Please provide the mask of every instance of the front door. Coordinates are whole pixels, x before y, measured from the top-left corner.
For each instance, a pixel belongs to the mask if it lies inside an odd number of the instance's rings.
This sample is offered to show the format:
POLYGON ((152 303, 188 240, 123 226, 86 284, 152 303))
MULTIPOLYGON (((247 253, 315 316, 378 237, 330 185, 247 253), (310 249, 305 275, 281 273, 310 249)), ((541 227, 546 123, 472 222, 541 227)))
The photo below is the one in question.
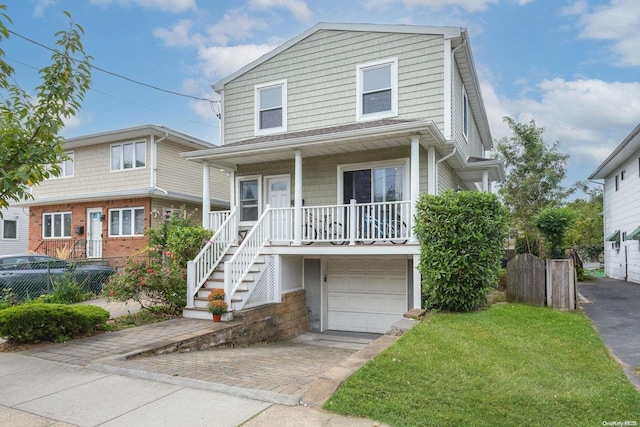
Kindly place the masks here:
POLYGON ((281 208, 287 208, 291 206, 290 183, 290 178, 288 175, 276 176, 266 177, 266 201, 272 210, 272 221, 271 225, 272 241, 286 241, 291 239, 292 228, 292 216, 289 211, 278 210, 281 208))
POLYGON ((102 208, 95 208, 93 209, 87 209, 87 222, 86 247, 86 254, 87 258, 102 258, 102 208))

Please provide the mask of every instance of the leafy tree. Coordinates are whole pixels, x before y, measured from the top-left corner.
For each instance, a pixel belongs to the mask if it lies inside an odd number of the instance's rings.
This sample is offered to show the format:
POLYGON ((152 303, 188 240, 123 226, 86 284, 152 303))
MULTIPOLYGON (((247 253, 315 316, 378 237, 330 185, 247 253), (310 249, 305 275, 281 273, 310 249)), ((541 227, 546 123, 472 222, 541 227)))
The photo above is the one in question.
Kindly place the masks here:
MULTIPOLYGON (((81 26, 71 22, 68 31, 60 31, 56 33, 56 46, 51 57, 51 64, 46 66, 39 71, 41 83, 35 88, 35 98, 15 83, 15 71, 4 59, 4 52, 0 47, 0 118, 2 129, 0 136, 0 209, 13 201, 19 201, 30 197, 29 187, 39 183, 52 176, 58 176, 61 171, 59 164, 65 157, 62 145, 63 139, 59 134, 64 126, 64 120, 76 114, 80 108, 85 93, 90 87, 90 62, 92 58, 85 54, 81 41, 81 36, 84 32, 81 26), (75 60, 74 55, 80 56, 75 60)), ((7 23, 11 23, 11 19, 6 13, 6 5, 0 5, 0 43, 9 39, 10 33, 7 23)), ((71 15, 65 12, 70 21, 71 15)))
POLYGON ((569 207, 547 207, 542 209, 534 219, 535 224, 545 238, 546 248, 546 254, 548 258, 557 259, 564 258, 563 244, 566 233, 575 218, 575 212, 569 207))
POLYGON ((600 254, 604 251, 603 238, 604 223, 603 218, 603 192, 601 186, 593 189, 584 185, 583 191, 588 196, 588 200, 582 199, 578 199, 566 205, 575 211, 576 218, 571 227, 567 230, 566 239, 567 244, 573 247, 577 247, 581 257, 590 261, 597 261, 600 254))
POLYGON ((504 138, 497 142, 496 147, 498 157, 504 161, 506 176, 505 181, 500 185, 499 192, 504 202, 509 208, 512 225, 522 231, 528 242, 537 238, 537 229, 533 220, 543 207, 558 207, 575 190, 562 187, 562 181, 566 175, 565 165, 569 155, 559 152, 559 142, 549 145, 543 138, 544 128, 536 126, 534 119, 528 123, 520 123, 506 116, 504 120, 512 130, 513 134, 510 138, 504 138))

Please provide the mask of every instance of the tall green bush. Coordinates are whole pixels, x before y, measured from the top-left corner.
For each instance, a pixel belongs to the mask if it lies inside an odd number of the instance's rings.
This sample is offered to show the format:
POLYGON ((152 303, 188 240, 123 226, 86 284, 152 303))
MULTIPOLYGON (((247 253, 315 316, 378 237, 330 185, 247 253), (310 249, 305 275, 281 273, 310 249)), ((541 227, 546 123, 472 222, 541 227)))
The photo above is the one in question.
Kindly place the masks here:
POLYGON ((435 196, 423 194, 417 204, 416 224, 414 231, 421 243, 421 255, 419 269, 422 276, 422 293, 426 308, 454 311, 471 311, 486 303, 487 295, 497 284, 507 231, 507 211, 495 194, 480 192, 462 191, 458 192, 448 191, 441 195, 435 196))

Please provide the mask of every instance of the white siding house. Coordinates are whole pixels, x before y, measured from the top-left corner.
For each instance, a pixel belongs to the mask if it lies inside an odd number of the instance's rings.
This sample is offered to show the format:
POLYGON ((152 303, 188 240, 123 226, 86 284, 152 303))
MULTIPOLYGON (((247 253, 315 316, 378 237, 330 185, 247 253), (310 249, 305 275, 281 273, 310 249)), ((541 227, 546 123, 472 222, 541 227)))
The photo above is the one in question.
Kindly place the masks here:
POLYGON ((590 175, 589 179, 603 180, 604 184, 603 202, 604 206, 604 235, 605 273, 608 277, 640 283, 640 125, 638 125, 621 143, 603 163, 590 175))
POLYGON ((231 211, 205 215, 204 225, 219 230, 201 256, 191 264, 186 316, 205 317, 206 291, 222 282, 232 310, 281 300, 283 293, 305 291, 311 328, 323 331, 329 329, 383 333, 409 309, 421 307, 420 277, 417 269, 420 247, 412 232, 416 203, 421 193, 437 194, 447 189, 490 190, 490 182, 503 179, 502 163, 484 157, 492 142, 466 30, 454 27, 320 23, 212 86, 222 99, 222 146, 183 154, 184 158, 201 163, 205 180, 212 170, 225 169, 232 176, 231 211), (224 273, 216 268, 224 262, 224 273))
POLYGON ((2 216, 0 219, 0 255, 16 254, 21 253, 26 253, 28 249, 29 237, 29 209, 20 207, 9 207, 2 210, 2 216))

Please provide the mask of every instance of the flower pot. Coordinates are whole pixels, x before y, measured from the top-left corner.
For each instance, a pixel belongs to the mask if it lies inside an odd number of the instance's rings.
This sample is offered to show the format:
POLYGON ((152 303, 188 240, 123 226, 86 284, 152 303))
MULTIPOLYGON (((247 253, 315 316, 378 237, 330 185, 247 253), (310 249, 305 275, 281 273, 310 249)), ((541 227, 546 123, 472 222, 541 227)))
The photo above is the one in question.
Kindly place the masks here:
POLYGON ((221 320, 222 315, 220 314, 213 314, 213 321, 216 322, 220 322, 221 320))

